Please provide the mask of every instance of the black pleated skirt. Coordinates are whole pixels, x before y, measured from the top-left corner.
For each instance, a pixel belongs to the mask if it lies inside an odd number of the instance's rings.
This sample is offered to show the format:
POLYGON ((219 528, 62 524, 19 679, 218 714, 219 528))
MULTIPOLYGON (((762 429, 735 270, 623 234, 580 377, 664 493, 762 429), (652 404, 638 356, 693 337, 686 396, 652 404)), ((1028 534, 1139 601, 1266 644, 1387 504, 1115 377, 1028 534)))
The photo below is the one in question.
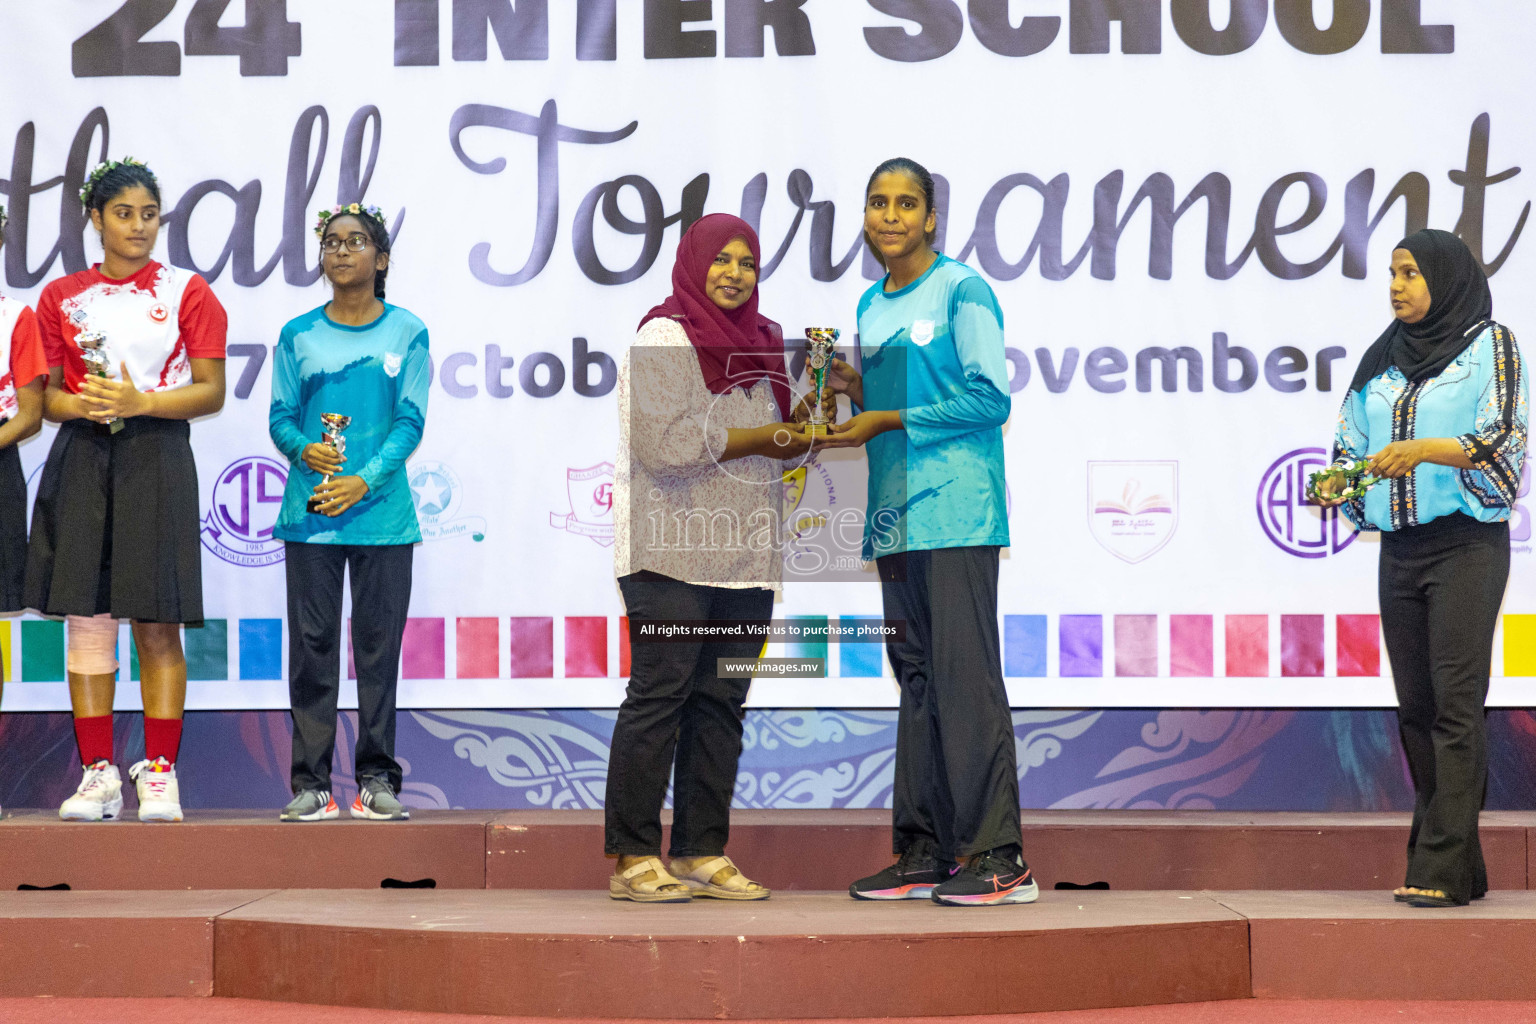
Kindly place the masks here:
POLYGON ((26 486, 17 446, 12 445, 0 450, 0 613, 13 612, 23 609, 23 581, 27 547, 26 486))
POLYGON ((49 615, 110 615, 148 622, 201 624, 203 619, 197 478, 187 422, 135 416, 114 436, 106 427, 83 419, 62 424, 45 465, 34 510, 25 570, 25 605, 49 615))

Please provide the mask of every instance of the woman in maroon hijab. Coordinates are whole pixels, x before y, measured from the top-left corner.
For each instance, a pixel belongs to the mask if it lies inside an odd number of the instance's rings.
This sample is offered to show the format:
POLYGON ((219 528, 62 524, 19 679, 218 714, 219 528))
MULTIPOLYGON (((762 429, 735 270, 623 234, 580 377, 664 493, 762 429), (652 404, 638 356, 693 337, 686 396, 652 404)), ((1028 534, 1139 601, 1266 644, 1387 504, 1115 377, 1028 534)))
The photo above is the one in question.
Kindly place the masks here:
POLYGON ((778 533, 782 518, 782 461, 806 458, 812 439, 789 419, 790 391, 781 329, 757 311, 758 239, 749 224, 733 216, 713 213, 692 224, 678 246, 670 297, 644 317, 619 376, 620 438, 614 497, 615 569, 629 619, 631 677, 613 734, 605 802, 605 853, 619 857, 609 895, 641 902, 686 902, 694 896, 747 900, 767 898, 769 889, 750 881, 724 854, 742 733, 743 704, 763 639, 752 627, 767 625, 782 577, 778 533), (662 863, 660 811, 675 767, 670 869, 662 863), (707 623, 718 628, 712 636, 699 629, 664 637, 668 625, 707 623), (718 670, 728 660, 749 666, 738 675, 718 670))

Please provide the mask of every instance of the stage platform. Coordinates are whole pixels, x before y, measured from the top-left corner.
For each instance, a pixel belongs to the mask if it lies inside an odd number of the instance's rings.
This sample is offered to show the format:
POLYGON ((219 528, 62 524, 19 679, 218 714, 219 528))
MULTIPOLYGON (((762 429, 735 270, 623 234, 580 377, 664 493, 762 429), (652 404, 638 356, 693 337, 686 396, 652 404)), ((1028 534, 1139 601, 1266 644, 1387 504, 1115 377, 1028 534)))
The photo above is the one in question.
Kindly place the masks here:
MULTIPOLYGON (((139 824, 129 809, 128 820, 99 823, 61 823, 53 811, 11 809, 0 821, 0 888, 67 885, 73 889, 375 889, 388 878, 449 889, 594 890, 605 885, 613 862, 603 857, 601 811, 417 811, 410 822, 280 823, 275 813, 192 811, 181 825, 139 824)), ((1402 882, 1408 815, 1130 811, 1027 811, 1024 816, 1025 852, 1043 888, 1104 882, 1113 890, 1386 890, 1402 882)), ((754 876, 779 892, 837 890, 890 860, 889 812, 882 810, 735 811, 729 851, 754 876)), ((1481 833, 1493 889, 1527 889, 1536 877, 1536 813, 1484 812, 1481 833)))
POLYGON ((52 811, 12 810, 0 822, 0 996, 225 996, 307 1003, 549 1017, 790 1018, 988 1014, 1250 998, 1321 999, 1536 999, 1535 814, 1484 813, 1482 835, 1493 892, 1467 909, 1417 910, 1392 902, 1388 891, 1402 880, 1407 815, 1124 811, 1030 811, 1024 817, 1025 850, 1043 889, 1036 905, 971 909, 852 901, 846 883, 890 861, 888 811, 741 811, 734 813, 730 853, 777 893, 766 902, 644 906, 608 900, 600 812, 423 811, 408 822, 280 823, 273 812, 191 812, 182 824, 60 822, 52 811), (1423 972, 1427 962, 1477 964, 1476 971, 1423 972), (155 950, 125 970, 123 949, 155 950), (1109 892, 1071 889, 1106 882, 1109 892))
POLYGON ((1323 999, 1536 999, 1536 892, 1497 892, 1468 908, 1428 911, 1395 904, 1385 892, 1044 892, 1036 905, 973 909, 856 902, 841 893, 781 893, 764 902, 644 906, 610 901, 601 891, 363 891, 349 890, 179 892, 0 892, 0 947, 8 951, 0 996, 209 995, 348 1006, 551 1017, 771 1019, 989 1014, 1250 998, 1323 999), (1475 965, 1474 969, 1425 972, 1429 962, 1475 965), (155 952, 123 958, 125 949, 155 952))

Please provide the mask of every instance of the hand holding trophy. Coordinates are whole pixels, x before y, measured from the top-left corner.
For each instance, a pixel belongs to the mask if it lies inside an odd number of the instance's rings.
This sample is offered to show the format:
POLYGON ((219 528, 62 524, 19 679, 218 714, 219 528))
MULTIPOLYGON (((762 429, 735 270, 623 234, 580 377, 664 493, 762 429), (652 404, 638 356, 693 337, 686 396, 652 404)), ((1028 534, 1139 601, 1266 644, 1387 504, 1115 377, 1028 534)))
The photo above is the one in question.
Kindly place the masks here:
MULTIPOLYGON (((77 335, 76 340, 88 375, 109 379, 111 375, 111 364, 109 356, 105 350, 106 338, 105 334, 95 331, 86 331, 77 335)), ((123 420, 117 416, 106 421, 110 432, 115 434, 123 429, 123 420)))
POLYGON ((839 329, 828 327, 806 327, 807 368, 811 384, 809 417, 804 427, 806 433, 813 437, 826 437, 829 432, 828 427, 834 421, 835 415, 829 416, 824 406, 824 400, 827 393, 827 374, 833 359, 834 348, 840 334, 839 329))
MULTIPOLYGON (((334 413, 322 413, 321 418, 324 429, 320 443, 332 448, 338 456, 345 453, 346 441, 343 431, 353 422, 350 416, 334 413)), ((319 499, 312 497, 307 502, 307 512, 319 514, 319 499)), ((322 475, 321 486, 330 483, 333 474, 327 473, 322 475)))

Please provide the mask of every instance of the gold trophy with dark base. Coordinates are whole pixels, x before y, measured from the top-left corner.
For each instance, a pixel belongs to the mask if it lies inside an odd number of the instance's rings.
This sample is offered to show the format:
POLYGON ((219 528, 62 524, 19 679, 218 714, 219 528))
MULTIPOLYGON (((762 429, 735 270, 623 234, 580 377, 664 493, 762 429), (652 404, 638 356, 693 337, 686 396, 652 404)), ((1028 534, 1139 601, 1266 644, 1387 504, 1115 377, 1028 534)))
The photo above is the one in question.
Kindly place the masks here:
MULTIPOLYGON (((81 352, 82 361, 85 365, 87 375, 109 380, 111 373, 110 359, 104 348, 107 339, 104 333, 93 331, 86 331, 77 335, 75 341, 81 352)), ((106 422, 110 433, 114 434, 122 430, 124 425, 122 419, 114 417, 106 422)))
POLYGON ((807 367, 814 397, 810 410, 808 420, 804 425, 805 432, 811 436, 827 436, 830 423, 822 404, 826 386, 826 377, 832 361, 834 349, 840 334, 839 329, 827 327, 806 327, 807 367))
MULTIPOLYGON (((320 443, 336 451, 339 456, 345 453, 346 440, 342 432, 349 426, 352 421, 350 416, 332 413, 324 413, 320 416, 324 429, 320 443)), ((320 499, 312 497, 307 500, 307 512, 319 514, 320 499)), ((332 480, 332 474, 323 474, 321 481, 322 486, 332 480)))

